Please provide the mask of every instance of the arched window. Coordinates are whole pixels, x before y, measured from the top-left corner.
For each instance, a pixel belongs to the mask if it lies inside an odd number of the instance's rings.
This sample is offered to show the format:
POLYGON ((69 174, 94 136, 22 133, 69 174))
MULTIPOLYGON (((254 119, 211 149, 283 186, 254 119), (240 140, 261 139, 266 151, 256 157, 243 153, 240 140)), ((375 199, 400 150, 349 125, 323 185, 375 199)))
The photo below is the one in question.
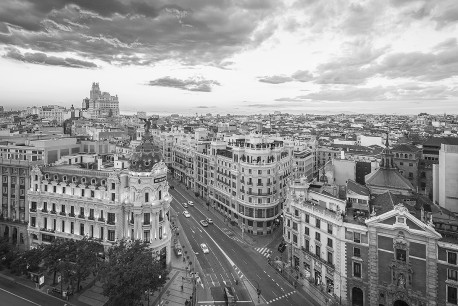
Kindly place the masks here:
POLYGON ((353 287, 352 290, 352 305, 355 306, 363 306, 364 304, 364 299, 363 292, 361 289, 357 287, 353 287))

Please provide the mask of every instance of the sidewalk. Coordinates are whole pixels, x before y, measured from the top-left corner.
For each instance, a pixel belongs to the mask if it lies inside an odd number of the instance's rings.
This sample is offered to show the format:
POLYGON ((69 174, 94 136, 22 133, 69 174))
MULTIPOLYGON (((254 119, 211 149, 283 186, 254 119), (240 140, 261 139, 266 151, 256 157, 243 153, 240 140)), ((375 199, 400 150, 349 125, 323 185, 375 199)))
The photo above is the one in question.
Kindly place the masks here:
MULTIPOLYGON (((13 274, 7 269, 0 271, 0 277, 5 278, 23 286, 25 286, 38 291, 49 296, 51 296, 60 301, 68 305, 83 306, 90 306, 94 304, 88 304, 83 302, 78 299, 83 293, 76 293, 70 297, 68 301, 65 300, 50 294, 54 286, 52 286, 52 280, 53 282, 52 276, 45 275, 45 280, 44 285, 40 288, 38 288, 37 284, 28 278, 24 275, 20 276, 13 274)), ((91 280, 90 280, 80 284, 85 288, 91 280)), ((59 284, 54 287, 58 288, 59 284)))
POLYGON ((196 204, 200 204, 198 207, 201 209, 206 210, 212 217, 215 221, 217 219, 224 223, 228 229, 232 231, 237 238, 251 246, 255 248, 260 247, 264 247, 276 239, 278 235, 281 235, 281 227, 275 228, 272 234, 268 235, 255 235, 244 232, 242 237, 241 227, 231 225, 222 213, 215 208, 207 206, 206 202, 200 197, 196 197, 193 191, 188 189, 180 182, 173 178, 170 180, 173 184, 175 188, 177 186, 180 188, 175 191, 185 194, 191 198, 196 204))

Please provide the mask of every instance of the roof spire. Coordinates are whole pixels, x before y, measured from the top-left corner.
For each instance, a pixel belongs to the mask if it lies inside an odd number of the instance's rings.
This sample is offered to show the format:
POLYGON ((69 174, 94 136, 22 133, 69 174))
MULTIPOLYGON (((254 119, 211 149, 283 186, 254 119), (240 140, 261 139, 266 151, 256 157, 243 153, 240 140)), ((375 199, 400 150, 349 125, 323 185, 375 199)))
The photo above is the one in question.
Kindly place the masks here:
POLYGON ((389 131, 387 131, 386 134, 386 138, 385 147, 388 148, 389 146, 389 131))

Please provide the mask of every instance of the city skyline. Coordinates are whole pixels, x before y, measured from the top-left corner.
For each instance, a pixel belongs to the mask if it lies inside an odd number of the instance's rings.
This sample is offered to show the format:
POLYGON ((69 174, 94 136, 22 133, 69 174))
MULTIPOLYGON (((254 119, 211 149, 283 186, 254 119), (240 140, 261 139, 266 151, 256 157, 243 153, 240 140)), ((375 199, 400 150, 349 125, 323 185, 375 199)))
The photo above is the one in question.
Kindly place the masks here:
POLYGON ((121 114, 142 111, 165 114, 226 113, 236 114, 253 113, 271 113, 276 110, 289 113, 384 113, 389 114, 458 113, 458 89, 456 85, 458 69, 458 3, 452 0, 430 1, 356 1, 350 4, 344 1, 231 1, 223 3, 210 1, 141 2, 137 1, 59 1, 45 0, 38 3, 22 0, 1 2, 0 7, 0 64, 6 73, 1 73, 2 95, 0 102, 6 109, 49 104, 80 107, 83 99, 88 97, 91 83, 100 82, 101 90, 119 96, 121 114))

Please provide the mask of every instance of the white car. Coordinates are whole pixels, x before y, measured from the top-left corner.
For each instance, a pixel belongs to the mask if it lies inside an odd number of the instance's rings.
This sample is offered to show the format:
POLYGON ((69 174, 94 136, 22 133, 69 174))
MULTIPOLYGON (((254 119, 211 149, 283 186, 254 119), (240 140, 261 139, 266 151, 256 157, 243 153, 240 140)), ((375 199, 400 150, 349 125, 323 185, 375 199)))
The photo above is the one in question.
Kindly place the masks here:
POLYGON ((186 208, 188 208, 188 204, 187 203, 183 203, 183 207, 186 208))
POLYGON ((183 215, 187 218, 189 218, 191 216, 189 212, 186 210, 184 212, 183 210, 183 215))
POLYGON ((190 206, 194 206, 194 205, 193 201, 188 201, 188 205, 190 206))
POLYGON ((204 254, 209 253, 209 250, 206 244, 204 243, 203 242, 200 246, 204 254))

